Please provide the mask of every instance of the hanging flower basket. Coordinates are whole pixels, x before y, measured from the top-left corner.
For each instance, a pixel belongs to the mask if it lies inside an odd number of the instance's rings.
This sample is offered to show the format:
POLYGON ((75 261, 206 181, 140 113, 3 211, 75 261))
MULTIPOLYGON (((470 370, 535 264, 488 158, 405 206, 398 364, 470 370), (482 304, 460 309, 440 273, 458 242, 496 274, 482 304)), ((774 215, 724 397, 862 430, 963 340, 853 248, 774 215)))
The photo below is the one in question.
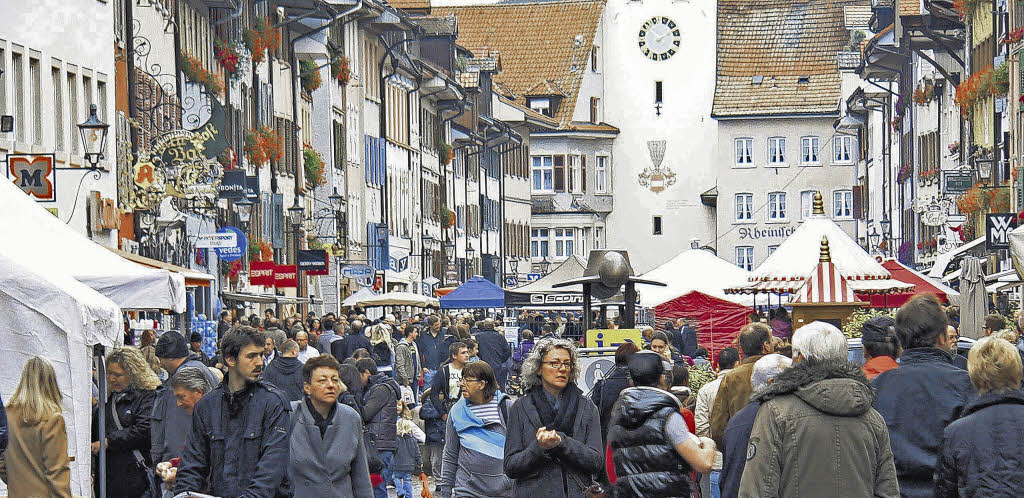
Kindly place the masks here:
POLYGON ((227 42, 219 38, 214 40, 215 52, 215 57, 218 62, 224 69, 230 79, 236 79, 242 75, 240 62, 243 58, 239 44, 227 42))
POLYGON ((897 179, 897 183, 902 183, 912 177, 913 173, 912 165, 908 164, 904 164, 900 169, 898 173, 897 179))
POLYGON ((320 73, 315 62, 310 60, 304 60, 299 63, 300 69, 300 81, 303 92, 309 95, 321 86, 322 80, 320 73))
POLYGON ((205 86, 207 91, 212 94, 221 95, 224 89, 224 85, 221 79, 211 71, 206 68, 201 60, 183 53, 180 60, 181 69, 186 78, 195 84, 199 84, 205 86))
POLYGON ((960 147, 960 141, 956 141, 948 145, 948 150, 950 154, 951 155, 955 155, 959 153, 960 147))
POLYGON ((253 26, 243 33, 243 41, 246 47, 250 52, 254 63, 261 63, 264 59, 267 50, 273 50, 280 44, 281 40, 280 30, 271 26, 265 18, 259 17, 254 19, 253 26))
POLYGON ((314 188, 325 184, 326 182, 324 167, 325 164, 320 153, 313 148, 308 146, 304 146, 303 155, 305 174, 305 178, 308 185, 314 188))
POLYGON ((1017 29, 1006 34, 1006 36, 1001 40, 1003 44, 1012 44, 1017 42, 1024 38, 1024 27, 1022 27, 1017 29))
POLYGON ((918 86, 915 90, 912 97, 915 103, 921 105, 928 105, 934 98, 934 85, 930 83, 926 83, 918 86))
POLYGON ((441 211, 443 228, 446 229, 451 227, 455 225, 456 218, 455 213, 445 206, 442 206, 441 211))
POLYGON ((248 239, 248 253, 249 261, 269 261, 273 260, 273 250, 269 243, 261 239, 250 236, 248 239))
POLYGON ((1006 72, 999 77, 1003 79, 999 82, 1000 87, 997 88, 995 80, 995 71, 992 65, 988 65, 979 71, 972 74, 963 82, 957 88, 954 100, 957 105, 961 108, 961 113, 965 115, 970 109, 990 95, 1005 95, 1006 93, 1004 86, 1008 86, 1008 65, 1005 70, 1006 72))
POLYGON ((341 86, 346 86, 350 79, 351 75, 350 61, 345 55, 337 55, 331 64, 331 77, 335 79, 341 86))
POLYGON ((276 130, 267 126, 262 126, 258 128, 251 129, 246 133, 244 151, 249 162, 254 165, 261 166, 270 161, 279 161, 283 155, 284 140, 277 132, 276 130))
POLYGON ((966 20, 973 12, 974 8, 981 4, 983 0, 954 0, 953 3, 954 8, 961 20, 966 20))
POLYGON ((439 142, 438 145, 438 154, 439 158, 443 165, 449 165, 452 161, 454 157, 454 150, 451 145, 443 142, 439 142))

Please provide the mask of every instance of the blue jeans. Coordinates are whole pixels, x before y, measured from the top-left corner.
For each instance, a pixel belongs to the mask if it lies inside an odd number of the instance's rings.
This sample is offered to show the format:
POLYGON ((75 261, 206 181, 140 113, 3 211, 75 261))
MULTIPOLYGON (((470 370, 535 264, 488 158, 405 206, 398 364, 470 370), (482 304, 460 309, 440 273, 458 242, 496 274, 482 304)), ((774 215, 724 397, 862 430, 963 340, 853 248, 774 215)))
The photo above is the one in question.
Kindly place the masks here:
POLYGON ((402 472, 404 473, 397 473, 393 474, 392 479, 397 491, 397 496, 401 498, 413 498, 413 487, 411 474, 402 472))
POLYGON ((386 450, 380 450, 379 453, 383 462, 384 466, 383 470, 381 472, 382 483, 374 490, 374 498, 388 498, 387 485, 392 479, 392 472, 394 461, 394 451, 386 450))
POLYGON ((711 498, 721 498, 720 483, 721 471, 712 470, 709 475, 710 479, 710 486, 711 498))
POLYGON ((423 385, 424 390, 430 388, 432 385, 433 379, 436 374, 438 370, 434 370, 428 369, 424 376, 424 387, 423 385))

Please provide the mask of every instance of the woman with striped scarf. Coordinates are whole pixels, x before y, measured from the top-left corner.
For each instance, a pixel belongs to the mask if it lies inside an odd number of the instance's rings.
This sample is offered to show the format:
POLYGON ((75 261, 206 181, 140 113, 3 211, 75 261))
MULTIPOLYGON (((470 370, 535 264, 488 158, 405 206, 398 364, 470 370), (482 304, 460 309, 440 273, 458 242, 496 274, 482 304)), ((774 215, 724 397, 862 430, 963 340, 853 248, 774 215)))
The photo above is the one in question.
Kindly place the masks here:
POLYGON ((513 400, 506 394, 498 391, 498 384, 492 367, 482 360, 466 365, 462 372, 462 398, 452 407, 446 422, 445 446, 443 451, 441 477, 437 486, 438 498, 462 497, 481 498, 494 498, 511 497, 512 482, 503 472, 504 451, 507 417, 513 400))

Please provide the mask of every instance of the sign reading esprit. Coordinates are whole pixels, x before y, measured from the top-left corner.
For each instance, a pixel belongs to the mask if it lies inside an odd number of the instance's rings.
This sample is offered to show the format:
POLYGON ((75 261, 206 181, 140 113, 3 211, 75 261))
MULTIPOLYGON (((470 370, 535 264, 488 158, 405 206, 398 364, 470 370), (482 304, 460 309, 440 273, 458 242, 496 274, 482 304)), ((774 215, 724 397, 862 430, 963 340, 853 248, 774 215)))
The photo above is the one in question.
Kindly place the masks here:
POLYGON ((275 265, 273 261, 252 261, 250 264, 249 280, 251 285, 274 286, 274 271, 275 265))
POLYGON ((273 277, 274 279, 274 286, 278 288, 293 288, 297 287, 298 277, 297 278, 298 271, 296 265, 275 265, 273 277))

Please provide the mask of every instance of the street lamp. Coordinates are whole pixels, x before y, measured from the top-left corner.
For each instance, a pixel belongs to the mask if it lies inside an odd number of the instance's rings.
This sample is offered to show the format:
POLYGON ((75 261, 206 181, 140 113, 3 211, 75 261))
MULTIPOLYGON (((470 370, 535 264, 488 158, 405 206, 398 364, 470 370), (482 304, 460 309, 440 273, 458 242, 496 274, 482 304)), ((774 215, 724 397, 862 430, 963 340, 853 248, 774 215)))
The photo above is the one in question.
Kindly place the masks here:
POLYGON ((510 269, 512 274, 514 275, 518 275, 518 271, 519 263, 518 259, 513 258, 510 262, 510 269))
POLYGON ((547 275, 548 273, 551 262, 548 259, 546 255, 543 260, 539 263, 539 268, 541 272, 543 275, 547 275))
POLYGON ((289 218, 294 226, 297 228, 303 221, 305 213, 304 212, 304 208, 300 205, 300 201, 298 197, 296 197, 293 206, 287 209, 289 218))
POLYGON ((328 198, 333 209, 336 213, 340 213, 344 214, 346 210, 346 201, 345 197, 339 194, 337 188, 335 187, 332 194, 328 198))
POLYGON ((467 245, 465 252, 467 260, 474 260, 475 256, 475 250, 471 245, 467 245))
POLYGON ((84 151, 84 157, 90 164, 91 169, 96 169, 100 160, 104 157, 103 153, 109 125, 99 120, 97 116, 97 106, 94 104, 90 106, 90 115, 85 122, 78 124, 84 151))
POLYGON ((979 179, 983 184, 987 186, 992 177, 993 161, 991 158, 980 158, 976 160, 976 166, 978 170, 979 179))
POLYGON ((868 232, 868 242, 871 253, 877 252, 879 240, 880 235, 877 230, 877 228, 874 224, 870 224, 868 232))
POLYGON ((250 220, 252 207, 254 203, 247 198, 243 198, 243 199, 235 202, 234 207, 240 222, 245 228, 247 226, 250 220))
POLYGON ((446 257, 449 263, 455 263, 455 251, 456 247, 454 242, 449 241, 445 243, 444 249, 446 257))

